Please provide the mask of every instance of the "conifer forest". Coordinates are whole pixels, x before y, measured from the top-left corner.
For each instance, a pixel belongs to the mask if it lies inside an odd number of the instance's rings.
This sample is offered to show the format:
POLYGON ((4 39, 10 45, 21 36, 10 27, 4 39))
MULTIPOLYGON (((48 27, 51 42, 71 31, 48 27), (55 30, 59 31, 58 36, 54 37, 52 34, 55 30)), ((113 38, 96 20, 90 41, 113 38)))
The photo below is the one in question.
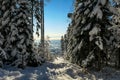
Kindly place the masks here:
MULTIPOLYGON (((120 80, 120 0, 63 0, 60 1, 64 3, 67 5, 60 5, 59 0, 0 0, 0 80, 120 80), (63 14, 65 14, 64 11, 69 2, 73 3, 72 4, 72 11, 67 11, 66 17, 69 21, 68 26, 65 26, 66 30, 65 34, 60 35, 60 39, 54 40, 50 40, 49 34, 46 38, 47 31, 46 33, 47 27, 47 21, 46 17, 48 17, 45 7, 53 2, 58 6, 62 6, 63 14), (54 46, 57 45, 57 49, 56 46, 54 46)), ((59 17, 54 17, 57 15, 53 14, 54 16, 49 17, 56 21, 56 19, 62 19, 59 17)), ((53 7, 55 12, 57 12, 57 7, 53 7)), ((58 16, 63 15, 58 12, 58 16)), ((55 27, 60 26, 56 24, 55 27)), ((57 35, 56 33, 52 36, 57 35)), ((54 32, 56 30, 53 28, 54 32)), ((51 12, 50 10, 47 12, 51 12)), ((52 23, 55 24, 55 22, 52 23)))

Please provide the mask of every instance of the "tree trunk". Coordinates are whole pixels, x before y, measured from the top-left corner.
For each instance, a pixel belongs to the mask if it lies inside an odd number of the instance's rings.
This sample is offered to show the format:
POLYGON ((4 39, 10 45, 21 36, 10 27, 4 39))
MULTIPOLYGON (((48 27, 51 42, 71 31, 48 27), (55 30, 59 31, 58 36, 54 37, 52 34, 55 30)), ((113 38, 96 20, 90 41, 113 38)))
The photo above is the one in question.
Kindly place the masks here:
POLYGON ((120 68, 120 47, 118 50, 118 68, 120 68))
POLYGON ((42 18, 41 21, 42 19, 41 23, 42 21, 41 26, 41 42, 43 55, 44 57, 44 0, 42 0, 40 1, 41 5, 40 4, 41 8, 41 17, 42 18))

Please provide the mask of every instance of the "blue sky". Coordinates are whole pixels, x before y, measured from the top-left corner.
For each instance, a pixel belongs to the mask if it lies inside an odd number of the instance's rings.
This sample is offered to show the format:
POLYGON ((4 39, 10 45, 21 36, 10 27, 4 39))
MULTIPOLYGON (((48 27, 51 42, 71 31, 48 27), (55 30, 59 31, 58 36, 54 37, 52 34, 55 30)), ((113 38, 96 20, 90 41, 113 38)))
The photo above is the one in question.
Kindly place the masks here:
POLYGON ((44 10, 45 14, 45 35, 47 35, 51 38, 49 39, 60 39, 61 36, 66 33, 67 28, 70 21, 69 20, 67 17, 67 13, 71 12, 72 11, 73 3, 74 0, 50 0, 50 2, 45 2, 46 6, 45 4, 45 12, 44 10))

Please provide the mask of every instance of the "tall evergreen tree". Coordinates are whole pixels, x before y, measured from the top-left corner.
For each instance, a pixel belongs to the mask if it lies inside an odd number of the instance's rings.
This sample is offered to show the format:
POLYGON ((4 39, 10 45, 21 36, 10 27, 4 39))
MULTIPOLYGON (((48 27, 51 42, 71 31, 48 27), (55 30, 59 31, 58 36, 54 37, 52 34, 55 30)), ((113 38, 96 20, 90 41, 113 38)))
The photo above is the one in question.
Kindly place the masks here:
POLYGON ((61 40, 61 48, 63 54, 64 52, 64 37, 62 35, 61 40))
POLYGON ((32 40, 31 42, 32 29, 30 25, 30 22, 28 18, 29 18, 29 14, 27 6, 28 4, 27 0, 21 0, 15 1, 17 0, 12 0, 11 4, 13 5, 10 6, 11 10, 11 16, 10 29, 10 33, 8 35, 7 40, 7 44, 6 48, 8 49, 8 48, 10 49, 10 53, 12 65, 20 66, 21 64, 24 65, 25 65, 24 62, 26 62, 24 57, 26 57, 25 55, 29 54, 27 53, 33 53, 29 51, 32 50, 32 40))
MULTIPOLYGON (((113 27, 109 29, 111 30, 113 35, 114 35, 115 41, 112 41, 112 46, 110 52, 111 52, 110 56, 111 60, 115 65, 116 63, 116 66, 120 68, 120 4, 116 3, 115 7, 117 8, 118 14, 114 15, 113 15, 112 19, 113 27), (112 50, 113 49, 115 50, 112 50)), ((109 47, 110 47, 110 46, 109 45, 109 47)))
MULTIPOLYGON (((11 0, 1 0, 0 3, 1 3, 0 6, 1 6, 0 9, 0 16, 1 14, 0 18, 1 22, 0 20, 0 32, 1 36, 0 34, 1 42, 0 46, 1 48, 1 54, 3 54, 4 51, 4 55, 6 56, 7 59, 8 55, 7 57, 8 54, 7 53, 6 46, 8 45, 7 42, 7 38, 10 31, 10 27, 11 15, 11 11, 10 13, 11 9, 10 8, 11 4, 11 0)), ((0 56, 2 57, 4 56, 0 56)))
MULTIPOLYGON (((0 38, 1 38, 0 42, 0 46, 1 54, 4 54, 2 53, 9 55, 7 61, 8 62, 9 60, 10 65, 14 65, 22 68, 26 65, 32 66, 36 66, 39 65, 40 61, 40 58, 39 60, 37 59, 38 57, 36 53, 33 49, 33 24, 32 26, 33 21, 31 21, 31 17, 33 18, 33 16, 31 16, 31 13, 33 12, 33 8, 31 11, 31 1, 29 0, 1 0, 0 9, 0 28, 0 38)), ((32 0, 34 1, 36 0, 32 0)))
POLYGON ((113 25, 110 22, 110 16, 112 16, 112 14, 116 12, 116 9, 111 5, 109 0, 76 0, 75 11, 72 16, 72 21, 70 26, 68 30, 69 32, 68 36, 68 40, 70 40, 68 44, 68 48, 67 52, 70 56, 70 58, 69 58, 71 61, 76 63, 84 67, 96 65, 95 67, 98 67, 100 69, 102 64, 107 60, 107 54, 106 50, 107 42, 105 41, 109 40, 109 39, 111 32, 107 29, 113 25), (71 30, 73 31, 70 31, 71 30))

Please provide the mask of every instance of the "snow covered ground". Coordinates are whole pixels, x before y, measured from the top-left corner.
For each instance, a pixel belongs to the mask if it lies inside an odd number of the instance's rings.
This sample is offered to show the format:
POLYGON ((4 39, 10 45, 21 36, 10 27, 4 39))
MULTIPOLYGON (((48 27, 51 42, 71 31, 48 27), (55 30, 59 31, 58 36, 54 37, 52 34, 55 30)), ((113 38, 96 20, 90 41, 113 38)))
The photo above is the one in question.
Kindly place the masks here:
POLYGON ((53 62, 47 62, 41 66, 37 67, 28 67, 25 69, 24 70, 16 68, 8 67, 3 68, 5 69, 0 69, 0 80, 120 80, 120 71, 114 70, 116 69, 109 68, 105 68, 100 72, 99 73, 94 71, 95 72, 89 71, 91 72, 88 72, 76 65, 70 63, 66 61, 61 57, 57 57, 53 62))

